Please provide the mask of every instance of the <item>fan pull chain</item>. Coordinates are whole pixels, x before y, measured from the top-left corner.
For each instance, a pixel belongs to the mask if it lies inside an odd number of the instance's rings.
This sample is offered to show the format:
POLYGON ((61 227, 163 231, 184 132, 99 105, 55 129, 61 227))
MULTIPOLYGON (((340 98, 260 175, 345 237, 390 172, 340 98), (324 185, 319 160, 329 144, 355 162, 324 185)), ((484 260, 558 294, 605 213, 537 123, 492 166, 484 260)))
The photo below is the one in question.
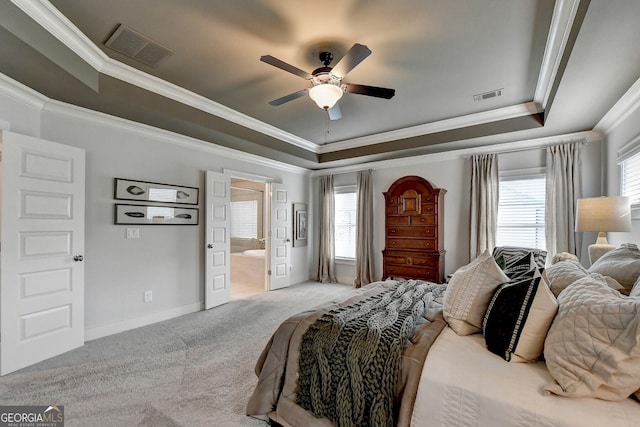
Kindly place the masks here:
POLYGON ((328 113, 325 116, 325 125, 326 123, 325 129, 326 129, 324 137, 324 144, 325 146, 328 142, 328 136, 330 132, 329 126, 330 124, 329 116, 328 113))

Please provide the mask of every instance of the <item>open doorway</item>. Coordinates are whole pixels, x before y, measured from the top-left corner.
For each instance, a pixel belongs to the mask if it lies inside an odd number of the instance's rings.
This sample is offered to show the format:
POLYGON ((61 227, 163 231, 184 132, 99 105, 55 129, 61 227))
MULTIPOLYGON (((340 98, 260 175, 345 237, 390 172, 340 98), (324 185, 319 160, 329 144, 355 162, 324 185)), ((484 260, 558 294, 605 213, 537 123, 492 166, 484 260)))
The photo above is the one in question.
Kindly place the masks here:
POLYGON ((232 299, 245 297, 267 291, 266 241, 265 200, 266 187, 265 183, 243 179, 231 178, 231 194, 230 255, 230 294, 232 299))

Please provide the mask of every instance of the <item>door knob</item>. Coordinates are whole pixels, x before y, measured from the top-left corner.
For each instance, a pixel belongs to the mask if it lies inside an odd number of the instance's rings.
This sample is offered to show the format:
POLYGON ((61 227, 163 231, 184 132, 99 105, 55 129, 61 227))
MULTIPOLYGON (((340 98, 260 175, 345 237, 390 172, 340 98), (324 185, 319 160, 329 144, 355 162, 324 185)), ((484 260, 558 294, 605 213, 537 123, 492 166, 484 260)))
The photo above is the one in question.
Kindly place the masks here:
POLYGON ((83 260, 83 256, 81 255, 75 255, 73 258, 74 261, 78 262, 82 262, 83 260))
POLYGON ((214 247, 213 246, 212 244, 208 244, 207 247, 208 248, 210 249, 214 247))

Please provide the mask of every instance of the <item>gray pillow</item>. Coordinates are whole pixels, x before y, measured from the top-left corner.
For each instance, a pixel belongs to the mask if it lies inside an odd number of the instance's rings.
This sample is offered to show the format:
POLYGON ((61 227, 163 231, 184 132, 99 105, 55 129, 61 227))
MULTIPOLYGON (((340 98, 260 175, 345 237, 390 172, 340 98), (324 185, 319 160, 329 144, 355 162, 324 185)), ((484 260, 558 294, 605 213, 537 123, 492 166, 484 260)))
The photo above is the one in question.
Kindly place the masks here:
POLYGON ((636 245, 628 243, 620 245, 619 247, 605 254, 601 257, 589 268, 589 272, 602 274, 604 276, 610 276, 620 283, 629 292, 640 276, 640 251, 636 245))

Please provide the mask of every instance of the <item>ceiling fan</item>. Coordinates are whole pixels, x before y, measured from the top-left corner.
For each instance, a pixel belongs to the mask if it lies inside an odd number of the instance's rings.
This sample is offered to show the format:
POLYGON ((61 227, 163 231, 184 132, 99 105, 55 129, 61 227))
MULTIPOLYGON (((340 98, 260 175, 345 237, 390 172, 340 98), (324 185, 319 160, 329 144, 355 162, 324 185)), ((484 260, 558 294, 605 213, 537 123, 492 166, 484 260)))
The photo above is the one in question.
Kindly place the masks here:
POLYGON ((356 43, 334 67, 330 67, 334 55, 329 51, 323 51, 319 53, 319 58, 323 65, 310 73, 304 71, 270 55, 261 56, 261 61, 308 80, 312 82, 312 87, 303 89, 269 102, 270 105, 278 106, 301 97, 308 93, 311 99, 321 108, 327 111, 331 120, 338 120, 343 116, 337 102, 345 92, 388 99, 392 98, 395 94, 395 90, 386 88, 348 83, 343 82, 344 76, 370 55, 371 51, 367 46, 356 43))

